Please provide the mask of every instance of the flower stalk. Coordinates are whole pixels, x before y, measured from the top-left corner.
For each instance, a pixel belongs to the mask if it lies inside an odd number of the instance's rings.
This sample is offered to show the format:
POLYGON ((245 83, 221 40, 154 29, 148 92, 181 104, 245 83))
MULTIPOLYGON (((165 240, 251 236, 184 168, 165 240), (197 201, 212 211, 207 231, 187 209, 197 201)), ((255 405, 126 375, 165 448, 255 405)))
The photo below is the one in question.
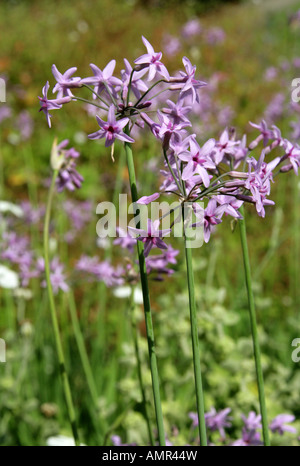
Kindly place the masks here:
POLYGON ((264 444, 266 446, 270 446, 268 423, 264 386, 264 381, 261 360, 261 356, 258 333, 255 307, 255 303, 252 285, 251 268, 248 248, 244 205, 242 206, 240 212, 243 218, 239 220, 240 228, 240 233, 243 255, 245 275, 245 279, 247 288, 248 299, 253 346, 255 360, 256 372, 259 395, 260 406, 262 421, 262 425, 264 444))
MULTIPOLYGON (((165 446, 165 435, 164 431, 163 418, 160 395, 159 380, 155 347, 154 333, 151 308, 150 301, 148 281, 144 251, 144 246, 141 241, 137 241, 137 247, 139 263, 140 275, 144 306, 145 321, 148 344, 150 366, 155 409, 159 443, 160 446, 165 446)), ((137 202, 139 198, 137 190, 135 170, 132 150, 131 145, 125 142, 125 150, 130 183, 131 194, 133 202, 137 202)), ((138 228, 138 224, 135 226, 138 228)))
POLYGON ((186 259, 187 278, 189 297, 190 318, 193 354, 194 374, 196 390, 196 395, 198 419, 198 424, 200 440, 200 446, 207 446, 207 438, 205 418, 204 401, 201 366, 200 359, 200 352, 198 336, 197 320, 196 309, 195 292, 194 277, 192 261, 192 251, 188 244, 188 240, 184 232, 185 255, 186 259))

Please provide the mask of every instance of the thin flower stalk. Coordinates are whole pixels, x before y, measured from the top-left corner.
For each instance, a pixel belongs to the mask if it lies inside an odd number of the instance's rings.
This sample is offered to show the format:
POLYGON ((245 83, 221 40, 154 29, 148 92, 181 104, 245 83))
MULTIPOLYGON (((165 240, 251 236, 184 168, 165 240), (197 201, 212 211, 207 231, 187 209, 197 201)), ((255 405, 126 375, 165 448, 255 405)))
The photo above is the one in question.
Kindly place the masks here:
MULTIPOLYGON (((137 241, 137 247, 139 263, 141 284, 143 296, 145 319, 149 353, 150 367, 152 379, 152 384, 156 417, 159 442, 160 446, 165 446, 165 439, 162 409, 161 404, 158 372, 155 348, 154 333, 150 301, 148 281, 144 251, 144 246, 141 241, 137 241)), ((131 193, 133 202, 137 202, 139 198, 137 190, 135 170, 132 149, 129 143, 125 142, 125 148, 130 185, 131 193)))
POLYGON ((252 285, 251 271, 248 247, 244 207, 242 205, 240 212, 243 218, 239 220, 240 226, 240 232, 243 255, 245 275, 248 296, 248 300, 250 316, 250 320, 254 354, 255 359, 256 373, 258 386, 260 407, 262 419, 262 425, 264 442, 265 446, 270 446, 267 413, 265 397, 264 382, 261 360, 261 356, 258 333, 255 307, 255 303, 252 285))

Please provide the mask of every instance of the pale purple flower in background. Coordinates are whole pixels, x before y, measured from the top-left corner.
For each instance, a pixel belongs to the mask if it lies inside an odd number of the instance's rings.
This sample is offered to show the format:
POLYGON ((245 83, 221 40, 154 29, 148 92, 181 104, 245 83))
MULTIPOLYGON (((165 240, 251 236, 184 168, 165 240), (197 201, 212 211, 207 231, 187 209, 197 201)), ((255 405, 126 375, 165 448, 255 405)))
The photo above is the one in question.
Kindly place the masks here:
POLYGON ((296 434, 297 430, 293 427, 287 424, 294 422, 295 421, 295 417, 294 415, 286 414, 280 414, 272 420, 271 424, 269 426, 270 430, 274 433, 278 433, 283 436, 284 432, 288 432, 296 434))
MULTIPOLYGON (((64 265, 60 263, 58 258, 54 258, 50 264, 50 279, 54 294, 57 294, 60 290, 64 292, 69 292, 69 287, 66 281, 66 276, 64 273, 64 265)), ((37 268, 40 272, 44 272, 45 266, 44 259, 40 258, 37 263, 37 268)), ((45 279, 42 283, 42 287, 47 287, 45 279)))
POLYGON ((284 94, 279 93, 274 96, 267 108, 265 112, 265 118, 267 122, 273 123, 281 118, 284 112, 285 106, 284 107, 285 100, 286 98, 284 94))
POLYGON ((51 122, 50 118, 53 117, 49 114, 49 110, 59 109, 62 108, 63 104, 71 102, 72 98, 70 96, 58 98, 56 99, 50 100, 49 101, 47 96, 49 88, 49 82, 47 81, 42 91, 43 97, 37 97, 39 98, 41 107, 39 111, 43 111, 46 116, 49 128, 51 127, 51 122))
POLYGON ((247 429, 243 428, 242 434, 242 438, 232 443, 232 446, 239 447, 261 446, 263 446, 263 442, 261 441, 261 437, 260 433, 253 430, 248 431, 247 429))
POLYGON ((232 409, 228 408, 227 408, 218 412, 216 410, 213 406, 209 412, 205 414, 206 427, 212 431, 214 431, 218 430, 220 434, 223 439, 226 437, 225 430, 225 428, 230 427, 231 427, 231 420, 228 416, 232 409))
POLYGON ((130 235, 120 227, 117 227, 117 230, 118 236, 113 242, 113 244, 129 250, 129 252, 133 253, 137 240, 130 235))
POLYGON ((41 206, 34 208, 29 201, 21 201, 20 205, 23 211, 24 215, 23 217, 25 222, 29 224, 35 224, 39 223, 42 219, 45 213, 45 206, 41 206))
POLYGON ((206 42, 211 45, 215 45, 223 43, 225 41, 226 35, 223 29, 222 29, 218 27, 213 27, 208 30, 205 35, 206 42))
POLYGON ((75 88, 81 87, 81 77, 70 77, 77 71, 77 67, 73 67, 69 69, 63 74, 58 71, 57 67, 53 63, 52 67, 52 71, 53 75, 57 82, 53 89, 53 93, 57 92, 57 99, 61 99, 63 97, 68 97, 72 98, 74 97, 70 89, 75 88))
POLYGON ((199 421, 198 414, 194 412, 190 412, 188 415, 189 417, 192 421, 192 427, 195 428, 199 425, 199 421))
POLYGON ((141 56, 135 60, 135 65, 139 65, 143 68, 147 67, 149 70, 148 77, 148 81, 152 81, 155 77, 157 73, 168 81, 169 79, 169 74, 167 69, 160 60, 161 60, 162 56, 161 52, 156 53, 153 48, 149 41, 143 36, 142 37, 143 42, 147 49, 147 53, 141 56))
POLYGON ((163 48, 166 55, 171 57, 177 54, 181 49, 181 44, 180 40, 176 37, 175 37, 168 34, 164 36, 163 41, 163 48))
POLYGON ((1 105, 0 108, 0 124, 6 119, 10 118, 12 116, 12 112, 11 108, 7 105, 1 105))
POLYGON ((272 67, 267 68, 266 73, 265 71, 264 79, 268 82, 272 81, 276 79, 278 75, 278 69, 276 67, 272 66, 272 67))
POLYGON ((260 429, 262 428, 261 421, 261 415, 257 415, 254 411, 251 411, 247 418, 243 413, 241 416, 244 422, 244 424, 245 428, 249 431, 260 429))
POLYGON ((188 39, 195 36, 200 35, 202 31, 202 26, 199 20, 195 18, 196 19, 192 19, 185 23, 181 30, 181 32, 182 36, 186 39, 188 39))
POLYGON ((147 230, 137 229, 139 228, 128 227, 129 233, 135 235, 139 235, 136 240, 142 241, 145 245, 144 254, 146 258, 148 256, 152 248, 168 249, 168 247, 161 237, 168 235, 171 231, 170 229, 160 230, 159 231, 160 219, 153 221, 148 218, 148 226, 147 230))
MULTIPOLYGON (((83 84, 94 85, 94 91, 99 95, 103 91, 105 91, 107 86, 114 97, 118 96, 115 89, 115 85, 120 88, 122 85, 122 81, 118 78, 114 77, 113 74, 116 64, 116 60, 111 60, 102 71, 94 64, 89 64, 95 76, 82 79, 81 82, 83 84)), ((93 93, 93 99, 96 99, 98 97, 93 93)))
POLYGON ((107 122, 103 121, 97 114, 96 118, 98 123, 101 129, 94 133, 88 135, 88 138, 92 140, 106 138, 105 147, 109 147, 114 143, 115 139, 118 139, 125 142, 133 143, 134 140, 123 132, 124 127, 128 124, 129 120, 128 118, 123 118, 119 120, 116 120, 115 109, 114 105, 111 105, 108 112, 107 122))
POLYGON ((25 110, 20 112, 18 116, 16 121, 16 125, 19 131, 20 131, 21 139, 25 141, 26 140, 28 140, 31 136, 33 132, 33 128, 34 124, 33 120, 30 115, 28 111, 25 110))

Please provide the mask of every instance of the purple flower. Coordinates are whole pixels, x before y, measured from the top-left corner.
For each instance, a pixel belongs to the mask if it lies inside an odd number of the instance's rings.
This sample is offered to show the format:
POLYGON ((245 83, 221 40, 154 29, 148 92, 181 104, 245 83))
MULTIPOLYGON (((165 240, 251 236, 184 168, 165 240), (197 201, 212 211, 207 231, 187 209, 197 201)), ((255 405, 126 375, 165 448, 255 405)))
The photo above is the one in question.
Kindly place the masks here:
POLYGON ((190 146, 190 152, 184 152, 179 154, 179 158, 183 161, 188 162, 184 169, 182 175, 182 180, 189 180, 196 174, 200 175, 203 183, 205 187, 208 187, 210 183, 210 178, 208 174, 207 169, 215 169, 215 165, 210 157, 215 147, 215 140, 211 139, 206 142, 202 148, 198 144, 195 139, 191 138, 189 142, 190 146))
POLYGON ((185 56, 182 61, 185 67, 186 72, 180 71, 180 77, 170 78, 170 82, 173 83, 170 87, 171 90, 180 90, 179 98, 183 99, 190 96, 192 104, 196 102, 200 103, 200 101, 198 93, 198 89, 207 85, 205 83, 195 79, 196 66, 192 66, 190 60, 185 56))
POLYGON ((145 67, 149 68, 148 81, 152 81, 157 73, 164 77, 168 82, 169 78, 169 74, 167 69, 160 60, 161 60, 162 56, 162 52, 156 53, 152 46, 146 38, 143 35, 142 38, 143 42, 147 49, 147 54, 144 54, 134 61, 136 65, 140 65, 144 68, 145 67))
POLYGON ((228 129, 224 130, 219 140, 216 144, 216 150, 212 158, 216 164, 217 165, 221 162, 226 155, 230 155, 232 156, 235 154, 236 148, 239 144, 239 142, 237 141, 231 140, 230 136, 228 129))
POLYGON ((58 92, 57 99, 68 96, 71 98, 74 97, 70 89, 75 88, 81 87, 81 77, 71 77, 77 69, 75 66, 69 69, 63 74, 60 73, 55 65, 53 63, 52 67, 52 71, 53 75, 57 82, 53 90, 53 93, 58 92))
POLYGON ((167 56, 173 56, 177 54, 181 49, 181 44, 179 39, 173 36, 167 34, 167 35, 164 36, 163 43, 164 52, 165 52, 167 56))
POLYGON ((263 446, 263 441, 262 443, 260 433, 253 430, 248 431, 246 428, 243 428, 242 434, 242 438, 232 443, 232 446, 240 447, 259 446, 263 446))
POLYGON ((163 142, 163 147, 168 150, 170 142, 172 136, 176 139, 180 139, 180 134, 184 128, 189 127, 187 126, 192 126, 189 120, 176 123, 162 113, 158 111, 157 113, 160 121, 160 127, 159 131, 158 136, 163 142))
MULTIPOLYGON (((116 64, 116 60, 111 60, 106 66, 103 71, 99 69, 96 65, 92 64, 90 66, 95 76, 82 79, 81 84, 90 84, 94 85, 94 91, 99 95, 102 91, 106 90, 106 85, 115 98, 117 94, 116 93, 115 86, 122 87, 122 81, 119 79, 113 76, 113 74, 116 64)), ((94 93, 92 98, 96 99, 96 95, 94 93)))
POLYGON ((168 249, 168 247, 164 241, 160 238, 170 233, 171 229, 159 230, 160 219, 154 221, 154 222, 148 219, 148 226, 147 230, 137 229, 139 228, 128 227, 130 233, 141 235, 137 239, 145 244, 144 254, 146 258, 149 254, 152 248, 168 249))
POLYGON ((222 438, 225 438, 226 436, 224 428, 229 427, 231 427, 231 423, 229 421, 232 419, 227 416, 231 412, 231 408, 227 408, 219 412, 216 411, 214 407, 212 407, 210 412, 205 414, 205 419, 208 430, 209 428, 212 432, 217 430, 219 431, 222 438))
POLYGON ((136 243, 136 239, 134 238, 126 232, 120 227, 117 227, 117 232, 119 236, 113 242, 114 245, 117 245, 125 249, 128 249, 132 254, 136 243))
POLYGON ((195 428, 197 427, 199 423, 198 414, 194 412, 190 412, 188 415, 189 417, 192 421, 192 427, 195 428))
POLYGON ((59 160, 59 170, 56 182, 58 192, 62 192, 64 189, 68 189, 69 191, 73 191, 76 189, 80 189, 83 181, 83 177, 77 172, 76 167, 76 163, 74 159, 78 158, 80 154, 73 148, 65 149, 69 141, 64 139, 58 146, 54 146, 53 153, 53 157, 54 163, 59 160))
MULTIPOLYGON (((57 294, 61 289, 64 293, 69 291, 69 287, 66 281, 66 277, 64 273, 64 265, 59 262, 58 258, 54 258, 50 264, 50 279, 54 294, 57 294)), ((44 259, 40 258, 37 263, 37 269, 41 272, 45 272, 45 266, 44 259)), ((42 281, 42 285, 45 289, 46 285, 46 281, 42 281)))
POLYGON ((6 119, 10 118, 12 116, 12 112, 10 107, 7 105, 1 105, 0 108, 0 123, 6 119))
POLYGON ((224 42, 226 35, 223 29, 222 29, 218 27, 213 27, 208 30, 205 36, 207 43, 211 45, 215 45, 224 42))
POLYGON ((273 138, 273 134, 272 130, 269 129, 265 120, 261 120, 263 121, 258 125, 251 122, 250 121, 250 125, 254 128, 258 129, 261 133, 256 140, 251 143, 249 147, 252 150, 256 148, 260 141, 264 141, 263 142, 265 148, 268 144, 269 140, 273 138))
POLYGON ((293 167, 295 174, 298 175, 298 168, 300 165, 300 146, 297 144, 293 144, 289 141, 285 139, 283 142, 283 146, 285 150, 286 153, 285 158, 288 158, 293 167))
POLYGON ((262 428, 261 421, 261 415, 255 415, 257 414, 253 411, 251 411, 248 416, 248 418, 244 415, 241 416, 244 422, 244 427, 249 431, 260 429, 262 428))
POLYGON ((20 132, 21 137, 24 141, 29 139, 31 137, 33 130, 33 120, 30 115, 28 111, 24 110, 24 111, 20 112, 17 118, 16 125, 20 132))
POLYGON ((191 19, 187 23, 186 22, 182 28, 181 33, 184 38, 187 39, 200 34, 202 31, 202 27, 200 21, 197 19, 191 19))
POLYGON ((270 430, 274 433, 276 432, 283 436, 284 432, 297 433, 297 430, 293 427, 286 424, 291 423, 295 421, 295 416, 287 414, 280 414, 272 420, 271 424, 269 426, 270 430))
POLYGON ((272 174, 272 170, 280 163, 280 158, 278 157, 271 162, 267 164, 264 160, 265 156, 265 151, 262 151, 261 155, 258 161, 253 157, 247 160, 249 167, 249 174, 245 184, 246 189, 250 190, 252 195, 253 200, 256 205, 256 209, 258 213, 263 218, 265 215, 264 205, 273 205, 274 202, 265 198, 270 194, 270 181, 273 181, 272 174), (250 171, 253 167, 254 171, 250 171))
POLYGON ((168 103, 169 108, 164 108, 163 107, 162 112, 169 115, 169 116, 173 118, 175 124, 184 123, 190 123, 189 119, 185 116, 191 111, 192 107, 190 106, 184 106, 182 100, 180 100, 176 103, 172 102, 171 100, 167 100, 167 105, 168 103))
POLYGON ((49 114, 49 110, 58 109, 62 108, 62 105, 71 101, 72 100, 70 96, 50 100, 49 101, 47 96, 49 88, 49 83, 48 80, 42 90, 43 96, 44 97, 38 97, 40 101, 41 107, 39 111, 43 111, 46 116, 49 128, 51 128, 51 122, 50 118, 53 117, 49 114))
POLYGON ((210 237, 211 233, 216 225, 222 222, 221 218, 225 211, 226 207, 225 205, 220 205, 222 206, 217 207, 217 201, 214 199, 210 199, 206 208, 203 213, 202 209, 195 209, 195 215, 201 218, 201 221, 192 226, 199 226, 203 227, 204 231, 204 241, 208 244, 210 237))
POLYGON ((106 138, 105 147, 108 147, 112 145, 116 139, 127 142, 132 143, 135 141, 123 132, 123 128, 128 124, 129 120, 128 118, 123 118, 119 120, 116 120, 114 104, 109 107, 107 122, 103 121, 97 114, 96 118, 101 129, 96 132, 87 136, 92 140, 106 138))
POLYGON ((160 197, 160 195, 159 193, 155 193, 152 195, 148 196, 144 196, 140 198, 137 202, 137 204, 146 205, 147 205, 156 200, 160 197))
MULTIPOLYGON (((141 98, 141 93, 145 93, 148 88, 144 82, 141 79, 148 70, 144 69, 140 71, 134 71, 131 82, 131 89, 137 99, 141 98)), ((128 88, 132 71, 132 68, 130 64, 127 59, 124 59, 125 66, 125 70, 121 70, 121 74, 123 85, 122 96, 125 101, 127 98, 128 88)))

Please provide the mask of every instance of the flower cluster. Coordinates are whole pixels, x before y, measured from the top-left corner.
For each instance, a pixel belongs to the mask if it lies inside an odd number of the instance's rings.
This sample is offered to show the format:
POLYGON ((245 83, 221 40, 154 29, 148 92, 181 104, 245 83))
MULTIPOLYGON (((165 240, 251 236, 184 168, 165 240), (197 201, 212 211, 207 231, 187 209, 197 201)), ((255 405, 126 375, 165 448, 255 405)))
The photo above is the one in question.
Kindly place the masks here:
MULTIPOLYGON (((105 147, 113 146, 117 139, 127 144, 133 143, 134 139, 131 134, 134 128, 141 130, 148 129, 161 145, 161 150, 164 157, 164 165, 160 173, 163 180, 160 189, 160 193, 142 198, 141 203, 147 204, 162 194, 169 195, 173 193, 182 205, 191 204, 196 220, 193 226, 201 228, 204 233, 204 241, 208 242, 215 227, 222 222, 224 217, 230 216, 234 219, 241 218, 240 207, 246 202, 254 205, 259 216, 264 217, 266 207, 275 203, 269 198, 274 176, 292 169, 297 175, 300 162, 300 147, 282 137, 280 130, 274 125, 270 127, 264 120, 259 124, 250 124, 260 133, 254 140, 247 144, 246 135, 239 139, 234 129, 226 127, 219 137, 199 142, 192 123, 189 117, 194 107, 201 104, 200 90, 207 84, 196 77, 196 69, 187 57, 183 58, 183 70, 172 77, 163 62, 161 52, 156 52, 147 39, 142 37, 147 52, 137 58, 132 65, 125 59, 125 69, 121 71, 120 78, 113 76, 116 64, 114 59, 102 70, 95 65, 91 64, 93 76, 84 78, 72 77, 76 70, 74 67, 61 74, 54 65, 52 69, 56 82, 53 92, 58 94, 55 100, 47 100, 48 82, 44 89, 44 97, 41 101, 42 109, 49 119, 48 111, 73 101, 87 100, 73 95, 74 91, 84 87, 92 93, 92 99, 88 102, 97 109, 96 121, 101 128, 89 135, 90 139, 105 139, 105 147)), ((144 242, 146 258, 153 247, 166 250, 167 246, 163 239, 171 230, 160 230, 159 219, 152 222, 149 218, 147 230, 131 229, 130 234, 138 235, 137 239, 144 242)), ((81 181, 73 166, 74 154, 65 157, 70 157, 73 162, 60 172, 59 189, 79 187, 81 181)))
MULTIPOLYGON (((243 422, 242 437, 235 441, 231 442, 226 439, 226 435, 225 428, 232 428, 232 418, 228 416, 231 411, 230 407, 217 412, 213 406, 210 411, 205 414, 206 427, 209 433, 211 434, 218 431, 221 437, 219 441, 221 445, 228 444, 231 446, 245 447, 256 446, 262 446, 261 435, 260 429, 262 429, 261 420, 261 416, 252 411, 246 417, 243 413, 241 416, 243 422)), ((295 417, 293 415, 281 414, 274 418, 269 427, 272 432, 282 435, 286 432, 296 434, 297 430, 289 424, 295 421, 295 417)), ((128 446, 132 444, 123 443, 120 437, 114 434, 111 438, 112 444, 115 446, 128 446)), ((189 417, 192 421, 192 429, 194 430, 198 425, 198 414, 190 411, 189 417)), ((174 446, 167 438, 166 441, 166 446, 174 446)), ((193 439, 191 443, 196 445, 198 441, 193 439)), ((178 434, 178 429, 176 428, 173 430, 178 434)), ((210 443, 212 447, 217 445, 210 443)))

